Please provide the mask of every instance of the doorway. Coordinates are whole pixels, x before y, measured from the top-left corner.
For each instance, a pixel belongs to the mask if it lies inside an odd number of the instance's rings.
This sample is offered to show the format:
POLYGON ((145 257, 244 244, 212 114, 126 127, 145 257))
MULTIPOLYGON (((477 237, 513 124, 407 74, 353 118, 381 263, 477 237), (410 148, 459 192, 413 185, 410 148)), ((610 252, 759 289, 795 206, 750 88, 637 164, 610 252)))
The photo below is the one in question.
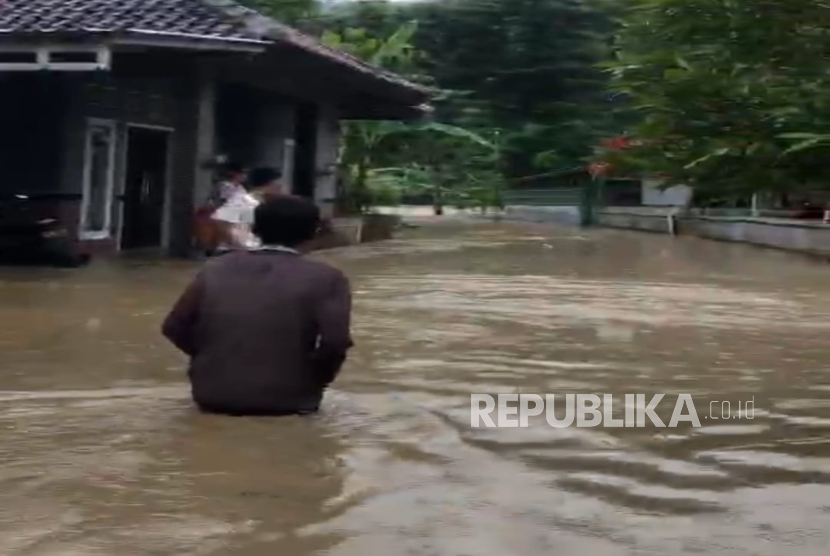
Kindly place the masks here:
POLYGON ((168 171, 169 130, 129 126, 127 132, 127 153, 121 245, 122 249, 153 248, 162 246, 164 218, 168 171))
POLYGON ((293 176, 293 193, 314 200, 316 185, 316 165, 318 110, 317 106, 313 104, 303 104, 298 107, 296 114, 295 141, 295 152, 293 176))

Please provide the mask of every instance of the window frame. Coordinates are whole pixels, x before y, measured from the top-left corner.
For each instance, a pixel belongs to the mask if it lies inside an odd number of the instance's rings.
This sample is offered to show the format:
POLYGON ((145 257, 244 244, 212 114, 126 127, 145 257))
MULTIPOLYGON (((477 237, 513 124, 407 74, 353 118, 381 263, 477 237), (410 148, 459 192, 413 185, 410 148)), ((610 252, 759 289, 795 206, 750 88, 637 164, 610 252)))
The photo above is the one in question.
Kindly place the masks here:
POLYGON ((100 240, 109 239, 112 235, 114 192, 117 159, 116 152, 118 138, 116 121, 110 119, 88 118, 85 122, 84 132, 85 136, 84 141, 83 188, 79 232, 80 240, 100 240), (104 199, 104 230, 87 230, 88 223, 88 216, 91 200, 92 154, 92 130, 97 127, 104 127, 109 129, 111 138, 108 153, 109 166, 107 172, 104 199))

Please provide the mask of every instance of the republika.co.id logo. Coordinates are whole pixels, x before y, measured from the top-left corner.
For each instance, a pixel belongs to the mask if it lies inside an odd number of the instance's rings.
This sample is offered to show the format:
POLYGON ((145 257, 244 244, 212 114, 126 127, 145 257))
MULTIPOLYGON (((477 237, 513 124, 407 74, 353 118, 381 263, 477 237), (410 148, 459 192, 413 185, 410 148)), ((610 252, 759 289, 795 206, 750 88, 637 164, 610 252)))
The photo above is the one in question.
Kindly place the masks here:
MULTIPOLYGON (((648 422, 659 428, 676 427, 681 423, 689 422, 694 427, 701 427, 700 419, 691 394, 678 394, 668 425, 655 411, 667 394, 656 394, 647 402, 646 394, 624 394, 624 403, 610 394, 599 395, 593 394, 540 395, 534 394, 500 394, 496 396, 484 394, 471 394, 471 427, 504 428, 528 427, 530 418, 544 415, 548 424, 554 428, 579 427, 600 427, 626 428, 646 427, 648 422), (623 415, 615 414, 614 407, 624 407, 623 415)), ((708 414, 703 417, 708 420, 754 419, 755 406, 754 397, 750 401, 729 402, 710 401, 708 414)))

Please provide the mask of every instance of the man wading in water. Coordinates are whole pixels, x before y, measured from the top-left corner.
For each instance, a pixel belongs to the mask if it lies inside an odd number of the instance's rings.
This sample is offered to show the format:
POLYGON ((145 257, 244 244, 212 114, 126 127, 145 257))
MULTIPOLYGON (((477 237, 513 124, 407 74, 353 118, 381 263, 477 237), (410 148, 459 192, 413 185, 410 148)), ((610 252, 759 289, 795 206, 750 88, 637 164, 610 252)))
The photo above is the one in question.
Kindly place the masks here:
POLYGON ((296 249, 313 238, 320 225, 320 212, 314 204, 298 197, 280 196, 263 201, 255 210, 253 231, 261 241, 261 247, 234 251, 208 261, 177 302, 163 324, 163 334, 177 347, 191 358, 189 372, 194 400, 203 412, 254 416, 308 414, 318 411, 324 392, 337 376, 352 345, 350 330, 351 294, 347 278, 338 270, 325 264, 304 258, 296 249))

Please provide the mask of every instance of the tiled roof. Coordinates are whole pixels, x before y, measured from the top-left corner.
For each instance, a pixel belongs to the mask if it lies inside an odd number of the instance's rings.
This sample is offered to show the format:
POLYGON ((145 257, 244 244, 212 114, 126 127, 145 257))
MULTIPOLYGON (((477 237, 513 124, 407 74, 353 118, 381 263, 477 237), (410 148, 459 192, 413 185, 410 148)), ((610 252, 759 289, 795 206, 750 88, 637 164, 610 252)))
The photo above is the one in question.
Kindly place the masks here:
POLYGON ((253 38, 246 28, 244 21, 236 21, 216 6, 202 0, 0 0, 0 33, 97 32, 113 32, 138 30, 206 36, 220 38, 253 38))
POLYGON ((258 40, 276 43, 285 43, 341 64, 380 80, 426 94, 425 90, 391 73, 372 66, 345 53, 322 45, 315 39, 238 4, 233 0, 0 0, 0 37, 53 33, 66 34, 151 33, 159 35, 182 36, 228 42, 258 40))

